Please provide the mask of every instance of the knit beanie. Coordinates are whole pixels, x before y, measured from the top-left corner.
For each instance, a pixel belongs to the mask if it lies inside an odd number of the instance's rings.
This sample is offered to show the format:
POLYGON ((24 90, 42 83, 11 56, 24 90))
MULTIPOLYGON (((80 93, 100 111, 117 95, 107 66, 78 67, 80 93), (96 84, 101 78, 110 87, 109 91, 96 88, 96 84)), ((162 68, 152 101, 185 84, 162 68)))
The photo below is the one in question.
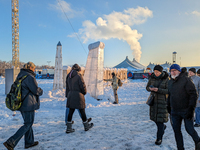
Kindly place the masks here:
POLYGON ((162 73, 163 69, 163 67, 159 65, 156 65, 154 68, 154 70, 157 70, 162 73))
POLYGON ((196 69, 194 68, 190 68, 189 71, 191 71, 196 74, 196 69))
POLYGON ((181 72, 181 69, 179 65, 177 64, 172 64, 170 67, 170 72, 171 70, 171 69, 175 69, 181 72))

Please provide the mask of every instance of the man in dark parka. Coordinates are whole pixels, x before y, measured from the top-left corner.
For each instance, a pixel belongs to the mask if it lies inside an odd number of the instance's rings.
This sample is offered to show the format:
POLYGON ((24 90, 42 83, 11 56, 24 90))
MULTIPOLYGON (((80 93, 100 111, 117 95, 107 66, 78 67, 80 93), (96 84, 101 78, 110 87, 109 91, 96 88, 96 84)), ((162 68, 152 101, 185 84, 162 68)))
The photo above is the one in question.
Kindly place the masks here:
POLYGON ((19 110, 20 111, 24 121, 24 125, 12 136, 4 143, 4 145, 8 150, 12 150, 17 144, 21 138, 25 135, 25 148, 33 147, 34 146, 38 145, 39 142, 38 141, 34 141, 34 138, 32 126, 34 122, 35 110, 39 109, 40 105, 40 101, 39 96, 41 96, 43 94, 43 90, 39 87, 38 86, 35 77, 36 74, 34 73, 35 69, 35 67, 34 63, 30 62, 26 63, 28 64, 25 64, 23 69, 21 69, 21 70, 17 77, 19 79, 26 75, 28 76, 23 80, 21 86, 22 84, 22 101, 23 99, 22 105, 19 110))
POLYGON ((181 128, 182 120, 184 120, 185 128, 187 132, 192 138, 195 143, 195 150, 200 150, 200 138, 194 128, 193 120, 195 107, 196 107, 197 99, 197 92, 195 88, 195 86, 189 77, 185 76, 185 73, 181 73, 181 70, 179 65, 177 64, 173 64, 170 68, 171 78, 169 81, 168 85, 169 93, 168 102, 167 100, 168 105, 167 107, 170 114, 171 123, 173 128, 176 142, 178 150, 184 150, 183 136, 182 135, 181 128))

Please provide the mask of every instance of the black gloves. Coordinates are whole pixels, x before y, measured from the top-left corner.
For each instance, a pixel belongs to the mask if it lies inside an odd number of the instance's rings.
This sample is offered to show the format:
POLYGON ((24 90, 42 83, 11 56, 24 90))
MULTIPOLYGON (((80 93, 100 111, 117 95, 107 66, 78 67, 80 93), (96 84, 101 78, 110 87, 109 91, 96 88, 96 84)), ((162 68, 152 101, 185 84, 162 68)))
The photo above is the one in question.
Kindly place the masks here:
POLYGON ((171 113, 171 107, 169 106, 167 106, 167 110, 170 115, 171 113))
POLYGON ((188 108, 188 110, 185 117, 187 118, 185 119, 192 120, 194 116, 194 113, 195 107, 190 105, 188 108))

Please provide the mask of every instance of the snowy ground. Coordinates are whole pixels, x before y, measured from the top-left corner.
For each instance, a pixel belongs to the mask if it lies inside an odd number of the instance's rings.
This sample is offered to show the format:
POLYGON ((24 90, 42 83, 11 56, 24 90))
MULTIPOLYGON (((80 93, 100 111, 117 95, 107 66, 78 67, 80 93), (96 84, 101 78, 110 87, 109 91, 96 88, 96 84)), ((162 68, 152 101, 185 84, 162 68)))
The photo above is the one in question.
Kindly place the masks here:
MULTIPOLYGON (((64 96, 64 91, 52 91, 53 80, 44 80, 37 80, 40 87, 44 90, 44 94, 41 98, 41 108, 36 112, 35 121, 33 127, 35 139, 40 142, 38 146, 29 149, 36 150, 103 150, 107 149, 112 150, 175 150, 176 146, 173 132, 170 123, 168 122, 162 145, 158 146, 154 144, 156 137, 156 125, 149 118, 149 108, 145 103, 146 100, 149 94, 145 89, 147 83, 143 80, 129 80, 120 87, 118 91, 120 105, 113 105, 112 103, 114 99, 112 92, 111 86, 105 86, 105 96, 111 100, 109 101, 105 99, 101 101, 97 101, 86 94, 86 102, 87 104, 86 113, 88 117, 92 117, 92 122, 94 123, 94 127, 90 131, 85 132, 80 118, 76 110, 73 117, 74 123, 73 127, 76 131, 70 134, 65 133, 66 128, 64 120, 66 100, 64 96)), ((0 77, 0 150, 4 150, 5 149, 2 143, 7 140, 10 136, 14 134, 23 123, 22 118, 18 111, 14 117, 12 112, 7 109, 4 102, 5 98, 4 91, 5 93, 5 79, 0 77)), ((194 144, 191 137, 186 132, 182 125, 185 147, 186 150, 194 150, 194 144)), ((24 140, 22 138, 14 150, 22 150, 24 147, 24 140)), ((196 128, 197 132, 200 133, 200 128, 196 128)))

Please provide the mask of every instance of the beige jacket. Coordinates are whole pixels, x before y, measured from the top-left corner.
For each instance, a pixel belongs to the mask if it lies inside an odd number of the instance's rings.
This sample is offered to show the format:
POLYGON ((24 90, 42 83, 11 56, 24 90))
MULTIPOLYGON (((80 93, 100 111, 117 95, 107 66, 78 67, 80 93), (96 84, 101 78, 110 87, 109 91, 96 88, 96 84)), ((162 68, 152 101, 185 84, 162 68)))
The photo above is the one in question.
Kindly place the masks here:
POLYGON ((117 90, 118 88, 118 79, 115 75, 114 78, 109 79, 105 79, 105 81, 111 81, 112 82, 112 86, 113 90, 117 90))

